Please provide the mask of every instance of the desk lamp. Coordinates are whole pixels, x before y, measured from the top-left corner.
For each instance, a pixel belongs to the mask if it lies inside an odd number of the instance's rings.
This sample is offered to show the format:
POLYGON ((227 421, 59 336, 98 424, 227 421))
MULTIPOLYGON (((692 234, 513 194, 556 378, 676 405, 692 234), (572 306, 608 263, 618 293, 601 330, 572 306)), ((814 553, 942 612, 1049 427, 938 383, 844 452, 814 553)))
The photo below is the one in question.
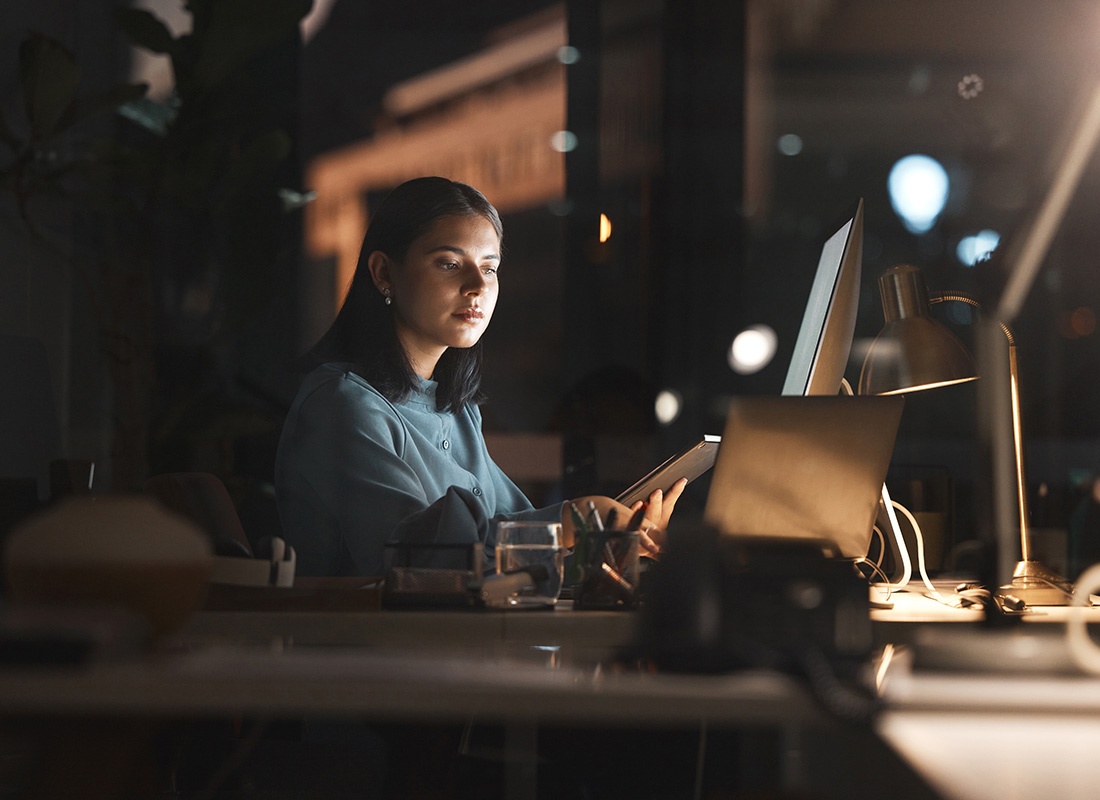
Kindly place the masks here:
MULTIPOLYGON (((929 316, 930 304, 957 300, 979 309, 981 304, 969 296, 957 293, 929 295, 922 273, 916 267, 899 265, 886 271, 878 280, 886 324, 870 347, 862 368, 859 381, 859 394, 901 394, 971 381, 979 377, 972 357, 956 337, 929 316)), ((1002 322, 1000 327, 1007 340, 1010 393, 1021 553, 1021 560, 1016 564, 1011 583, 1001 588, 1002 593, 1015 595, 1029 605, 1063 605, 1069 601, 1072 591, 1068 583, 1039 562, 1032 560, 1024 463, 1015 336, 1002 322)))

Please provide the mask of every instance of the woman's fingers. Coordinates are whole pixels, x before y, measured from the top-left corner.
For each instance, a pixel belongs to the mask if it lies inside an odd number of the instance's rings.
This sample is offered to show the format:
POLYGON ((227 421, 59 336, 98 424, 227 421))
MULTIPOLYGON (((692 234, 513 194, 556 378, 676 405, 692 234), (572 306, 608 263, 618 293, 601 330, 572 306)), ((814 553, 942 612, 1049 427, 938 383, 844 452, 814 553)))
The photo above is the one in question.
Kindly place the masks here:
POLYGON ((644 554, 654 558, 659 555, 661 551, 661 547, 655 540, 651 534, 657 533, 654 528, 649 531, 639 531, 639 544, 644 554))
POLYGON ((673 506, 683 493, 688 483, 687 478, 679 478, 665 494, 664 499, 665 504, 671 503, 673 506))
POLYGON ((639 517, 637 510, 643 504, 637 503, 632 507, 635 511, 636 526, 639 531, 639 540, 643 553, 652 557, 659 555, 666 539, 666 532, 677 501, 682 494, 688 482, 684 477, 672 484, 667 492, 655 490, 644 505, 644 513, 639 517))
POLYGON ((667 529, 668 527, 678 499, 680 498, 687 484, 687 478, 681 478, 665 493, 662 499, 661 513, 659 525, 663 529, 667 529))

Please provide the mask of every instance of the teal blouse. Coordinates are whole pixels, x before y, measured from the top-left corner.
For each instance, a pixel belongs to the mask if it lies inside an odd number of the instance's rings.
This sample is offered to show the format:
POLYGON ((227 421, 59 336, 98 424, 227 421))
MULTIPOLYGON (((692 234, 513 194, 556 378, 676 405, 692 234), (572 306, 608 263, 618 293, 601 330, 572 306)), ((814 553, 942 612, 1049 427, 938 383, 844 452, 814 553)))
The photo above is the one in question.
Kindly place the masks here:
POLYGON ((497 521, 505 519, 561 520, 561 504, 537 510, 492 460, 485 445, 479 408, 468 405, 456 413, 436 411, 436 382, 423 380, 419 389, 404 403, 391 403, 345 364, 322 364, 306 376, 290 410, 280 438, 275 469, 276 498, 284 537, 297 553, 297 574, 305 576, 383 575, 385 542, 457 544, 485 543, 487 556, 491 557, 497 521))

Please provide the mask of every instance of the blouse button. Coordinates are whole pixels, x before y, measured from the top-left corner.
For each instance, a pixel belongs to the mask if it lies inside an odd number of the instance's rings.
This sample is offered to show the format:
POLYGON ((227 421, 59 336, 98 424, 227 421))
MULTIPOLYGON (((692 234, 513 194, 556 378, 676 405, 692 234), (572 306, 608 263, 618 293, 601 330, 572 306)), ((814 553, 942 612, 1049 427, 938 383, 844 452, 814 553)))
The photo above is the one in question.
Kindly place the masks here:
POLYGON ((449 450, 450 446, 450 444, 449 440, 445 439, 442 442, 442 448, 445 450, 449 450))
POLYGON ((472 491, 474 495, 479 497, 482 496, 482 490, 478 487, 474 487, 472 491))

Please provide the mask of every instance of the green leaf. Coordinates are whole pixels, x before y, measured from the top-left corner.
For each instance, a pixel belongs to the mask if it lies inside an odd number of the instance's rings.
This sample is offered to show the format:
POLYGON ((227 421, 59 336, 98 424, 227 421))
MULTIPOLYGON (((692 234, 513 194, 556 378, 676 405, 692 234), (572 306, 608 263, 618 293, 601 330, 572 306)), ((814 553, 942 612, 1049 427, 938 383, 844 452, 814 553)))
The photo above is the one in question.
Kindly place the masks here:
POLYGON ((116 8, 115 13, 115 22, 132 43, 156 53, 170 54, 174 52, 176 40, 163 22, 147 10, 134 8, 116 8))
POLYGON ((178 115, 177 109, 172 106, 159 103, 145 96, 141 96, 119 106, 118 110, 121 115, 144 128, 160 136, 167 135, 169 128, 178 115))
POLYGON ((284 187, 277 190, 277 195, 279 198, 284 212, 289 212, 299 209, 316 200, 317 196, 317 192, 313 190, 302 192, 284 187))
POLYGON ((144 97, 148 89, 148 85, 144 83, 138 84, 121 84, 86 98, 80 99, 71 104, 57 126, 58 132, 80 125, 104 114, 112 112, 129 103, 134 102, 144 97))
POLYGON ((80 70, 71 52, 59 42, 38 32, 33 32, 19 45, 20 74, 26 115, 30 124, 32 140, 44 140, 53 135, 57 122, 75 97, 80 78, 80 70))

